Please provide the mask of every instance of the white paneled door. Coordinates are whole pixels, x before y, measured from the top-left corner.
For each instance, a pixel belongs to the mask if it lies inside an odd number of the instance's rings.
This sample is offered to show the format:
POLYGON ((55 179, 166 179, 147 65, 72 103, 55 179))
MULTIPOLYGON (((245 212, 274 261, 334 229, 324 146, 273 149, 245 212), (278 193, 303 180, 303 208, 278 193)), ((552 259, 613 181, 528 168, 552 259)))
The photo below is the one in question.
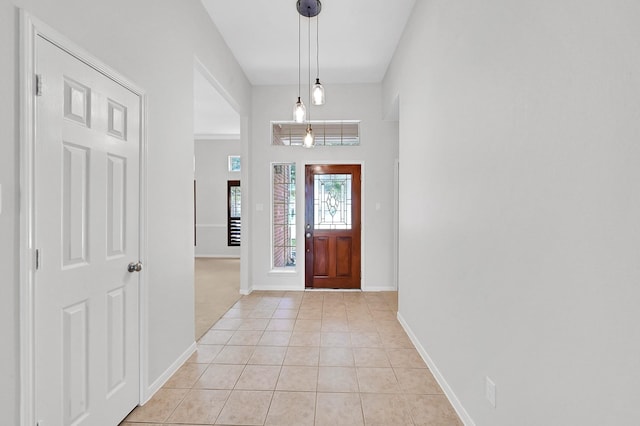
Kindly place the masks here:
POLYGON ((69 425, 114 426, 128 414, 139 402, 139 280, 139 199, 140 97, 110 78, 41 37, 36 37, 36 67, 40 87, 36 102, 35 189, 35 229, 38 264, 35 281, 35 418, 43 425, 69 425))

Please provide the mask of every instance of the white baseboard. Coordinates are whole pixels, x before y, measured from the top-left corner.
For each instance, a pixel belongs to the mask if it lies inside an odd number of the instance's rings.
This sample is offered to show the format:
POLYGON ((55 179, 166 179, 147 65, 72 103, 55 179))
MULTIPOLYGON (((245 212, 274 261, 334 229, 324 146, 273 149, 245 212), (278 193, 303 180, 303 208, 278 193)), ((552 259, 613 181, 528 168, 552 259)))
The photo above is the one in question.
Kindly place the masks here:
POLYGON ((305 290, 298 285, 258 285, 254 284, 251 291, 302 291, 305 290))
POLYGON ((398 320, 410 339, 425 362, 436 380, 442 389, 451 404, 465 426, 475 426, 475 423, 461 403, 460 401, 442 375, 435 364, 400 313, 399 311, 397 315, 398 320))
POLYGON ((397 291, 397 288, 393 286, 367 286, 362 288, 362 291, 369 292, 380 292, 397 291))
POLYGON ((182 355, 179 356, 165 372, 148 387, 145 392, 146 398, 142 401, 140 405, 146 404, 153 396, 171 377, 189 358, 196 350, 197 346, 195 342, 193 342, 182 355))
POLYGON ((214 255, 201 254, 197 254, 196 253, 195 258, 212 258, 231 259, 240 259, 240 255, 218 255, 212 254, 214 255))

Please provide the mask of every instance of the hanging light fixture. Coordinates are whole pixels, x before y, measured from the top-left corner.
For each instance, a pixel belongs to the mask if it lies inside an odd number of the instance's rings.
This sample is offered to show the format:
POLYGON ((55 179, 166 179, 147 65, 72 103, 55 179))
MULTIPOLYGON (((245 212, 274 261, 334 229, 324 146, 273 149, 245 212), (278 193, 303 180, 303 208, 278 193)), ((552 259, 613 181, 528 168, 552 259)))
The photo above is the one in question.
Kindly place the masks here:
MULTIPOLYGON (((300 92, 300 16, 304 16, 310 18, 317 16, 321 10, 321 4, 320 0, 297 0, 296 5, 299 15, 299 64, 298 72, 299 78, 299 94, 300 92)), ((307 123, 307 127, 305 136, 303 140, 303 146, 306 148, 311 148, 315 146, 315 140, 311 123, 311 111, 310 109, 307 123)), ((308 76, 309 98, 313 104, 319 105, 314 102, 312 94, 311 83, 311 53, 310 49, 311 43, 311 25, 309 19, 308 30, 308 76)), ((316 79, 317 83, 319 84, 319 79, 316 79)), ((298 103, 301 103, 299 96, 298 103)), ((296 118, 294 115, 294 121, 296 118)))
POLYGON ((301 85, 300 82, 300 68, 301 70, 300 62, 301 50, 300 46, 301 42, 300 35, 300 17, 299 15, 298 30, 298 66, 298 94, 297 101, 294 106, 293 113, 293 120, 298 123, 304 123, 306 116, 306 109, 303 102, 301 101, 300 90, 301 85))
POLYGON ((316 19, 316 79, 315 83, 313 87, 312 96, 312 101, 313 105, 324 105, 325 101, 325 93, 324 88, 321 83, 319 79, 319 14, 316 19))

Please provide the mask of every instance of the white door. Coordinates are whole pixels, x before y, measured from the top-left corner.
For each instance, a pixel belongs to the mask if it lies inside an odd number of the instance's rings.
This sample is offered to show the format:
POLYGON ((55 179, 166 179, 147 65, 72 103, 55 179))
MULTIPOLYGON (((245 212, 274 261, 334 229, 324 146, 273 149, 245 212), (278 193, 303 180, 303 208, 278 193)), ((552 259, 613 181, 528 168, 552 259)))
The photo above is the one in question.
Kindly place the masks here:
POLYGON ((35 281, 35 418, 45 426, 64 425, 114 426, 128 414, 139 402, 139 273, 128 271, 128 264, 139 260, 139 200, 140 100, 137 95, 43 38, 36 37, 36 70, 42 84, 41 96, 36 97, 35 196, 35 232, 39 258, 35 281))

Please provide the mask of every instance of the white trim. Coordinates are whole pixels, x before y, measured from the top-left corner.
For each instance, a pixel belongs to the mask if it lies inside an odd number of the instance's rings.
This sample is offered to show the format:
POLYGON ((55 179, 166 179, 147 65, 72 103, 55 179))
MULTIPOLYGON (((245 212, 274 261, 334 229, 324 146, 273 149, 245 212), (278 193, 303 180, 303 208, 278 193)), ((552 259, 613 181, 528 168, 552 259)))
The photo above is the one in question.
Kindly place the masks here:
POLYGON ((164 385, 177 371, 190 357, 197 350, 197 346, 196 342, 193 342, 166 370, 148 387, 149 393, 146 399, 141 400, 140 406, 146 404, 157 391, 161 389, 164 385))
POLYGON ((240 134, 194 134, 194 141, 202 142, 206 142, 208 141, 212 142, 225 141, 240 141, 240 134))
POLYGON ((201 254, 197 254, 196 253, 195 258, 211 258, 230 259, 241 259, 240 255, 211 255, 201 254))
POLYGON ((396 291, 396 288, 393 286, 369 286, 367 287, 362 289, 363 292, 381 292, 396 291))
MULTIPOLYGON (((56 31, 24 10, 20 8, 20 126, 21 130, 20 143, 20 191, 22 195, 20 203, 20 299, 19 303, 20 319, 20 425, 31 426, 35 423, 35 314, 34 310, 35 260, 35 235, 34 231, 35 209, 34 201, 35 193, 34 164, 35 128, 35 106, 33 80, 35 73, 36 37, 42 37, 77 59, 119 84, 138 96, 140 100, 140 166, 139 261, 146 263, 147 242, 146 217, 147 206, 146 201, 147 193, 146 189, 147 139, 146 125, 147 121, 147 100, 143 90, 56 31)), ((140 332, 139 341, 139 398, 149 394, 145 392, 147 357, 147 295, 146 274, 142 273, 139 277, 139 328, 140 332)))
POLYGON ((466 410, 452 389, 438 369, 434 362, 411 329, 410 327, 403 317, 398 311, 397 318, 403 328, 432 373, 434 377, 442 389, 445 395, 462 421, 467 426, 475 426, 475 423, 466 410))

